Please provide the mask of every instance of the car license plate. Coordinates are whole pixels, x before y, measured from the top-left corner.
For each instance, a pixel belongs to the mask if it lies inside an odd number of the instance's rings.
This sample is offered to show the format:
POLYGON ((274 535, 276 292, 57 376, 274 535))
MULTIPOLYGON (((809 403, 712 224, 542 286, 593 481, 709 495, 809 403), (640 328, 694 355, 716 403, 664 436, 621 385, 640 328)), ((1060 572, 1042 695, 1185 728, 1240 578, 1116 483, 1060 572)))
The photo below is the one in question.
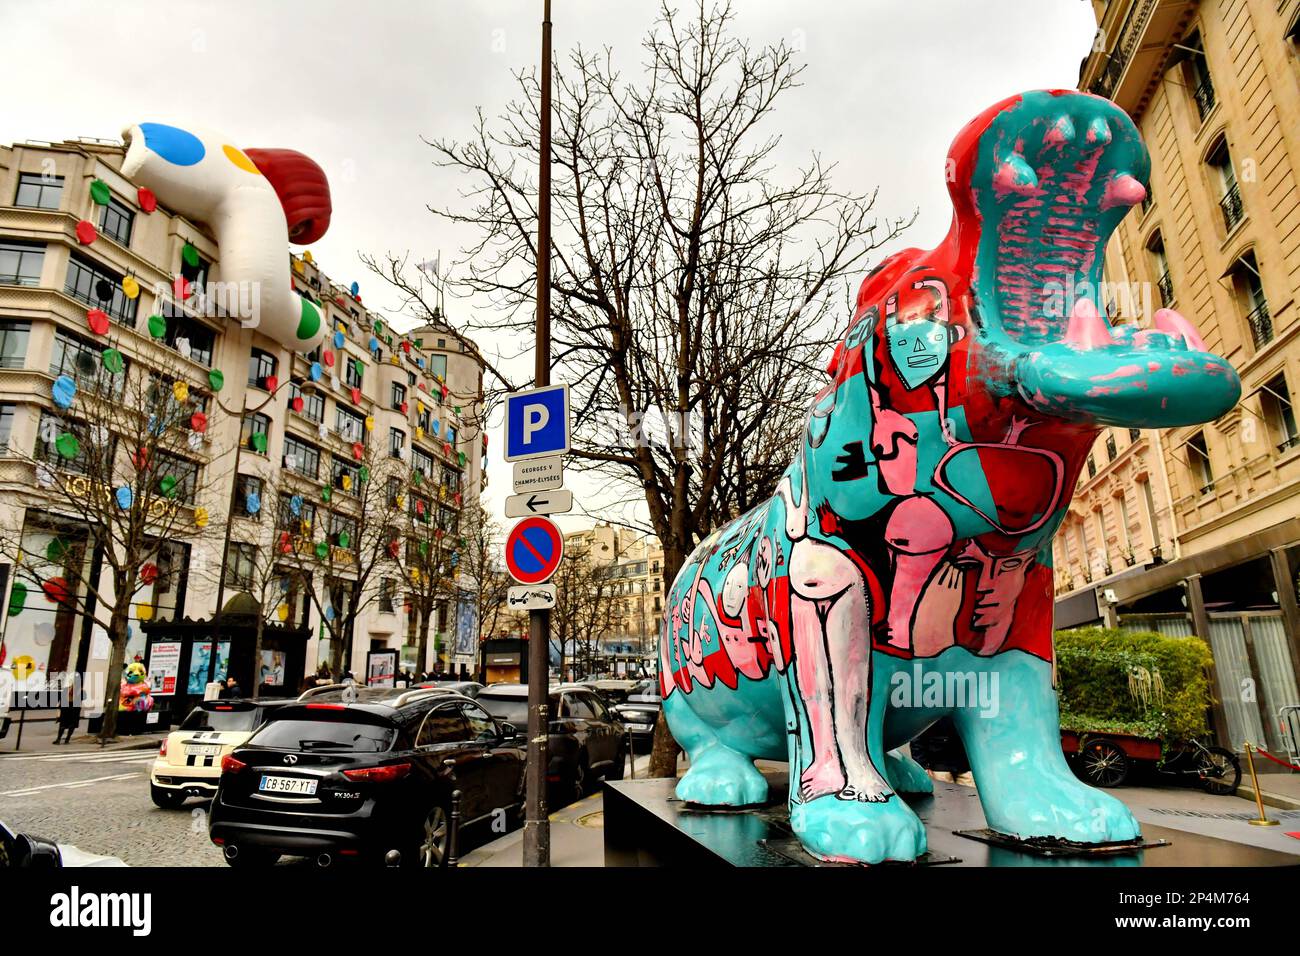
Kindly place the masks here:
POLYGON ((263 775, 258 789, 263 792, 299 795, 312 795, 316 793, 318 780, 271 775, 263 775))
POLYGON ((651 725, 647 723, 631 722, 630 726, 634 729, 639 730, 646 730, 651 729, 651 725))
POLYGON ((202 744, 200 745, 188 744, 185 747, 185 752, 187 756, 214 756, 220 753, 222 746, 215 744, 202 744))

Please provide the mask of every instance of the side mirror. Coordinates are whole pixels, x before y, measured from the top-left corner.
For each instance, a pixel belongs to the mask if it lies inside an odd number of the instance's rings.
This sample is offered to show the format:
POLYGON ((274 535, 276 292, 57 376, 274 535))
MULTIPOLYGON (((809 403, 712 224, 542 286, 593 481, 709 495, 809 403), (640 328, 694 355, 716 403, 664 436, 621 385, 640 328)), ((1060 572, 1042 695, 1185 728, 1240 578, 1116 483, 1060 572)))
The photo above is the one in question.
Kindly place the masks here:
POLYGON ((518 731, 515 725, 509 722, 500 722, 499 727, 499 731, 503 740, 511 740, 518 736, 518 731))

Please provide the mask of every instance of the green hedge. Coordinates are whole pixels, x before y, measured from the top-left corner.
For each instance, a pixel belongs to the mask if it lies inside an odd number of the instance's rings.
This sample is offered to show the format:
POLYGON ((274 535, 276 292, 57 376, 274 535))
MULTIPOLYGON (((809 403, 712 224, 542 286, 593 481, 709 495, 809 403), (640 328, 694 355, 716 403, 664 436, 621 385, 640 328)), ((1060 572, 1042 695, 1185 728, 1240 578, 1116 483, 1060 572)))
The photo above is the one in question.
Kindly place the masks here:
POLYGON ((1061 725, 1069 730, 1121 732, 1162 739, 1168 744, 1208 733, 1207 708, 1213 703, 1208 671, 1212 658, 1208 645, 1197 637, 1170 637, 1153 632, 1095 628, 1055 632, 1061 725))

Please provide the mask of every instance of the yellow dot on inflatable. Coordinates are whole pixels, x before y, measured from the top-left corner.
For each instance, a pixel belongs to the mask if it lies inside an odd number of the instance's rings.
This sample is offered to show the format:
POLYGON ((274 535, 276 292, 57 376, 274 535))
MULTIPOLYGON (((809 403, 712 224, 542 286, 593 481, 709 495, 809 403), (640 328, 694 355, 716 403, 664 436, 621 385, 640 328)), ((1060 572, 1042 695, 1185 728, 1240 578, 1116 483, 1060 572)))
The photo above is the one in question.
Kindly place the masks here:
POLYGON ((309 535, 311 531, 311 524, 308 520, 304 519, 300 523, 300 533, 303 535, 309 535))
POLYGON ((373 431, 375 423, 373 416, 367 416, 364 421, 364 424, 366 431, 373 431))
POLYGON ((418 568, 412 568, 410 574, 412 581, 418 583, 420 580, 420 572, 418 568))
POLYGON ((222 148, 225 155, 235 166, 247 172, 257 175, 261 175, 260 171, 254 163, 240 150, 230 145, 226 144, 222 148))
POLYGON ((209 514, 207 509, 202 507, 197 507, 194 513, 194 520, 197 527, 206 527, 209 522, 209 514))
POLYGON ((417 401, 416 408, 417 414, 423 415, 425 411, 425 406, 421 401, 417 401))
POLYGON ((13 673, 16 680, 26 680, 36 670, 36 662, 31 656, 23 655, 14 659, 13 664, 13 673))
POLYGON ((344 475, 342 478, 342 484, 343 490, 350 490, 352 483, 352 478, 348 475, 344 475))
POLYGON ((417 426, 415 430, 417 440, 423 439, 424 435, 424 431, 422 427, 417 426))
POLYGON ((396 506, 400 509, 404 507, 404 496, 398 495, 395 500, 396 506))
POLYGON ((303 261, 310 263, 314 261, 312 254, 310 250, 304 251, 304 252, 302 257, 303 261))
POLYGON ((140 289, 138 281, 133 276, 127 276, 122 279, 121 287, 124 294, 128 299, 134 299, 138 297, 140 293, 140 289))
POLYGON ((179 381, 174 384, 173 390, 174 396, 177 402, 185 402, 188 398, 189 393, 187 382, 179 381))
POLYGON ((149 604, 140 603, 136 605, 136 610, 137 618, 142 621, 148 621, 153 618, 154 608, 149 604))
POLYGON ((301 275, 305 273, 305 266, 302 260, 294 260, 293 264, 293 268, 296 273, 301 275))
POLYGON ((282 603, 278 607, 276 612, 278 618, 282 623, 288 619, 290 611, 289 605, 282 603))
POLYGON ((399 357, 397 353, 393 353, 391 357, 391 364, 396 365, 400 365, 400 361, 399 357))

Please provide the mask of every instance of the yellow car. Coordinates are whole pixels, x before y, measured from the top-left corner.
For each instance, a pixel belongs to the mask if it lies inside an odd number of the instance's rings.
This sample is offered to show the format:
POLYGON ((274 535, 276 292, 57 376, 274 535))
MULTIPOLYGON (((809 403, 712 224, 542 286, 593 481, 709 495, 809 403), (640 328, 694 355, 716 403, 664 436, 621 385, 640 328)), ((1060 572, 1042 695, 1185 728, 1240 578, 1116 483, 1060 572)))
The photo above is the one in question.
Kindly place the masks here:
POLYGON ((202 701, 162 743, 150 772, 150 791, 153 802, 160 808, 169 809, 178 807, 190 796, 210 798, 216 794, 223 757, 248 740, 254 731, 264 723, 275 708, 291 702, 287 700, 236 700, 202 701))

